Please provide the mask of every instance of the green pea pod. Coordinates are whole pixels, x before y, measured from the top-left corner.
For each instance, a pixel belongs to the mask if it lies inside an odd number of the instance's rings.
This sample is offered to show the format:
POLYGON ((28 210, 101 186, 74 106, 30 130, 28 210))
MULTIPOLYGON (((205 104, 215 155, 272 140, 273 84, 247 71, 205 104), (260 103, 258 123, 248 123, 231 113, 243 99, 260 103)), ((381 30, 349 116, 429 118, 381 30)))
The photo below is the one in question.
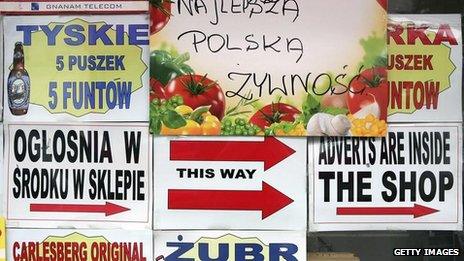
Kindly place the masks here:
POLYGON ((168 52, 163 50, 156 50, 151 53, 150 62, 150 76, 156 79, 165 86, 171 80, 181 75, 194 74, 193 69, 188 65, 184 63, 190 59, 189 53, 182 54, 176 57, 175 57, 168 52))

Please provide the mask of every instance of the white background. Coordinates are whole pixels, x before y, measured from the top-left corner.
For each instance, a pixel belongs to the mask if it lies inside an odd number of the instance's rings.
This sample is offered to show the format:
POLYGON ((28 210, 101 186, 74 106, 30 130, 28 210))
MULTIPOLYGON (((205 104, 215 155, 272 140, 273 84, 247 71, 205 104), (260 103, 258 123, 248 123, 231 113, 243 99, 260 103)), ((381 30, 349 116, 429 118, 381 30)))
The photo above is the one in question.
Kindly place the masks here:
POLYGON ((189 161, 169 161, 170 152, 169 147, 170 140, 227 140, 256 141, 263 140, 263 138, 179 138, 155 137, 153 145, 154 171, 154 225, 155 229, 253 229, 262 230, 266 229, 279 230, 302 230, 306 228, 306 150, 307 142, 306 138, 279 138, 279 140, 297 152, 264 172, 262 162, 227 162, 199 161, 195 162, 189 161), (167 203, 168 189, 233 190, 262 190, 262 180, 295 201, 262 221, 261 211, 225 211, 213 210, 209 211, 197 210, 167 210, 167 203), (221 179, 216 173, 216 178, 210 179, 180 179, 175 168, 188 168, 214 168, 218 174, 220 168, 240 169, 239 168, 257 169, 253 179, 221 179))
MULTIPOLYGON (((449 131, 451 135, 449 140, 450 146, 449 154, 451 161, 451 165, 425 165, 421 164, 411 165, 381 165, 379 160, 380 142, 376 142, 377 160, 375 165, 368 166, 364 165, 318 165, 319 145, 319 140, 309 144, 309 231, 320 231, 371 230, 462 230, 462 171, 461 166, 462 140, 460 124, 420 124, 416 125, 389 125, 390 132, 405 131, 405 149, 403 153, 407 162, 409 154, 407 132, 437 131, 441 132, 449 131), (397 176, 397 180, 392 182, 398 184, 399 171, 406 171, 406 181, 410 180, 410 171, 417 171, 416 177, 419 181, 420 174, 426 170, 432 171, 438 177, 438 171, 451 171, 454 176, 454 184, 452 189, 445 192, 445 202, 439 202, 437 195, 432 202, 425 202, 421 200, 417 192, 416 202, 399 202, 399 195, 394 202, 384 202, 380 193, 385 190, 382 184, 382 176, 387 171, 393 171, 397 176), (324 202, 324 182, 315 175, 321 171, 343 171, 345 182, 348 178, 347 171, 372 171, 371 189, 367 190, 372 196, 372 202, 363 203, 347 202, 347 192, 344 192, 344 203, 336 203, 336 187, 333 179, 330 190, 331 202, 324 202), (440 210, 440 212, 414 219, 412 215, 390 216, 336 216, 336 207, 413 207, 414 203, 424 206, 440 210)), ((410 191, 406 190, 406 199, 409 199, 410 191)), ((426 193, 431 185, 426 185, 426 193)))
MULTIPOLYGON (((149 162, 150 156, 148 126, 144 124, 101 124, 72 125, 32 124, 10 125, 5 129, 6 150, 8 157, 5 163, 5 200, 7 205, 6 209, 9 227, 59 227, 64 228, 73 227, 126 228, 149 228, 151 223, 151 173, 149 169, 149 162), (28 156, 21 162, 16 162, 13 149, 14 132, 18 129, 22 129, 27 135, 31 129, 38 129, 41 135, 43 129, 47 130, 47 139, 52 139, 54 131, 58 129, 62 130, 65 134, 72 129, 77 132, 81 130, 86 131, 99 130, 99 144, 101 144, 104 129, 108 131, 112 151, 113 163, 108 163, 107 159, 102 163, 69 163, 66 158, 62 163, 50 162, 31 162, 28 156), (69 169, 69 190, 67 199, 26 199, 13 197, 13 172, 16 166, 30 169, 37 168, 56 169, 60 168, 69 169), (115 170, 119 169, 128 170, 145 170, 145 175, 143 179, 145 187, 140 191, 145 194, 145 201, 134 201, 128 193, 128 200, 91 200, 86 192, 90 189, 89 180, 89 173, 90 169, 111 169, 111 181, 112 191, 115 191, 115 170), (42 212, 29 212, 29 205, 33 203, 62 204, 85 204, 98 205, 105 204, 106 201, 131 209, 127 211, 108 216, 103 213, 64 213, 42 212), (140 156, 138 164, 133 161, 133 156, 131 163, 126 163, 124 139, 124 131, 141 131, 140 156), (72 169, 86 169, 85 176, 86 184, 84 188, 84 200, 74 199, 72 181, 72 169)), ((51 153, 51 147, 47 152, 51 153)))

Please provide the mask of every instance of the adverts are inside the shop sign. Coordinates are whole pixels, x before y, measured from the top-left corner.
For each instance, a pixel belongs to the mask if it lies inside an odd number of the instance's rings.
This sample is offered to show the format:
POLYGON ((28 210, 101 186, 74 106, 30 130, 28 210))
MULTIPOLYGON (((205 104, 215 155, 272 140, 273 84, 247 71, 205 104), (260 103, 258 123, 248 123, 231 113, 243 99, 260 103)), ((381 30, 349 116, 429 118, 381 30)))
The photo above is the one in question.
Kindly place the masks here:
POLYGON ((314 1, 257 1, 251 2, 217 1, 176 1, 164 1, 161 6, 151 6, 150 109, 150 131, 157 135, 288 136, 385 136, 387 129, 387 107, 388 103, 386 33, 386 14, 384 1, 366 0, 340 1, 336 0, 314 1), (337 19, 327 19, 328 15, 337 19))
POLYGON ((309 198, 309 230, 314 231, 379 230, 462 230, 462 131, 461 124, 436 124, 392 125, 387 138, 350 138, 328 137, 318 139, 309 145, 309 188, 311 192, 309 198))

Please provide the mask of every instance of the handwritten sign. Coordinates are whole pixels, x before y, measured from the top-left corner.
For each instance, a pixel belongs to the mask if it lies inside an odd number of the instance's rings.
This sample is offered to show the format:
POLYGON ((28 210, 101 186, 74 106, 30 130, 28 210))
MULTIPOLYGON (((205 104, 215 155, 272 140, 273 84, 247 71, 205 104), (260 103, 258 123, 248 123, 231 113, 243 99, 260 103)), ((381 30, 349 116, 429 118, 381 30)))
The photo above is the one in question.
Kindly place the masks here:
POLYGON ((162 6, 163 11, 169 10, 174 15, 169 18, 158 13, 152 23, 150 72, 151 84, 150 126, 152 133, 164 135, 225 135, 252 136, 261 135, 284 136, 384 136, 386 132, 386 121, 388 94, 386 63, 386 10, 375 0, 352 0, 348 1, 328 0, 306 1, 307 0, 238 2, 232 1, 195 1, 177 0, 162 6))
POLYGON ((151 225, 150 204, 151 176, 149 170, 149 158, 148 127, 144 124, 101 124, 70 125, 44 124, 11 124, 7 125, 6 146, 8 158, 5 165, 5 176, 8 223, 16 227, 55 227, 59 224, 63 225, 70 224, 74 227, 85 227, 94 226, 119 228, 123 223, 125 227, 145 228, 151 225))
POLYGON ((389 48, 388 64, 390 92, 389 121, 394 122, 462 122, 462 43, 461 20, 460 15, 428 15, 391 15, 388 34, 389 48))
POLYGON ((62 16, 5 16, 3 26, 6 41, 4 45, 4 60, 6 85, 4 99, 7 106, 5 112, 5 121, 11 122, 28 121, 146 121, 148 117, 148 85, 149 35, 148 14, 102 16, 98 15, 62 16))

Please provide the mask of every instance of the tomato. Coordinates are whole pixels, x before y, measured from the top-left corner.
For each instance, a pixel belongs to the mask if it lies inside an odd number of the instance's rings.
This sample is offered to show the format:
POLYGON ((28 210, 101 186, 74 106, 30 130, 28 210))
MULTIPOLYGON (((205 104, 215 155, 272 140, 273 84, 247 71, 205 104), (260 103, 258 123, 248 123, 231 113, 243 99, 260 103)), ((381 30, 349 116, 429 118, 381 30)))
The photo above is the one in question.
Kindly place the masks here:
POLYGON ((250 119, 250 123, 259 127, 263 129, 270 126, 274 123, 279 123, 283 121, 290 122, 294 122, 301 113, 298 109, 290 105, 283 103, 273 103, 266 106, 261 109, 254 114, 250 119))
POLYGON ((216 116, 220 120, 224 117, 225 109, 225 97, 223 92, 219 85, 205 76, 195 75, 185 75, 172 79, 167 85, 165 89, 166 93, 166 98, 168 99, 176 95, 179 95, 183 97, 184 104, 194 109, 203 106, 211 106, 210 110, 211 114, 216 116))
POLYGON ((388 0, 377 0, 378 4, 379 3, 386 11, 388 7, 388 0))
POLYGON ((150 81, 150 102, 154 99, 156 98, 161 99, 166 99, 164 87, 160 82, 153 78, 151 78, 150 81))
POLYGON ((384 67, 376 67, 374 68, 368 69, 362 72, 359 77, 355 78, 352 82, 350 88, 350 92, 347 99, 348 108, 351 114, 354 114, 367 105, 377 102, 380 108, 380 120, 386 120, 388 107, 388 94, 387 73, 387 69, 384 67))
POLYGON ((150 0, 150 5, 149 10, 151 19, 150 20, 150 30, 151 34, 154 34, 160 31, 168 22, 170 18, 171 8, 171 4, 170 0, 150 0))

